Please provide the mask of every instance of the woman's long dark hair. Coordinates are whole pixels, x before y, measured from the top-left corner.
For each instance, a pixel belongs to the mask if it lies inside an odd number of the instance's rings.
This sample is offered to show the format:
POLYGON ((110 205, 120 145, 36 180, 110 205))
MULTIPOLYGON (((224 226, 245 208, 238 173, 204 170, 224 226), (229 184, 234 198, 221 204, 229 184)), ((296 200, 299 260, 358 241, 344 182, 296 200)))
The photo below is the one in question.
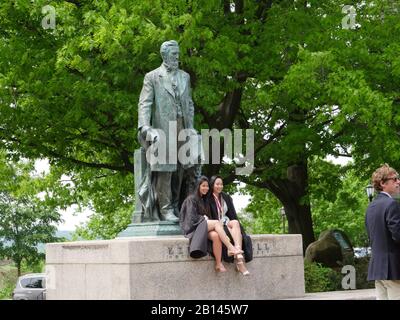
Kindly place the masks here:
POLYGON ((207 182, 209 185, 209 179, 205 176, 200 176, 197 182, 194 194, 194 196, 197 201, 199 209, 199 214, 204 215, 208 215, 206 216, 210 217, 210 210, 207 195, 203 196, 200 192, 200 186, 203 182, 207 182))

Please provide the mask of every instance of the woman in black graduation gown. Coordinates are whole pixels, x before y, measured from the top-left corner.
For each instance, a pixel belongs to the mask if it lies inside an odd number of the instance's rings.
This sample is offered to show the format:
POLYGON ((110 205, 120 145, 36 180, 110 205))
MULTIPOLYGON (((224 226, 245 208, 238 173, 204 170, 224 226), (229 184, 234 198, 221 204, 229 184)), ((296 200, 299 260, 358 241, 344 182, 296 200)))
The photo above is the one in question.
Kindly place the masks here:
POLYGON ((228 249, 228 255, 233 256, 244 252, 231 245, 229 237, 226 234, 220 221, 211 219, 210 210, 207 196, 209 189, 209 181, 207 177, 203 176, 199 178, 199 179, 194 193, 186 198, 182 205, 180 213, 180 224, 185 236, 190 239, 190 256, 194 258, 200 258, 208 254, 208 240, 212 240, 212 252, 215 258, 215 269, 218 273, 227 271, 222 263, 222 243, 224 243, 228 249))
MULTIPOLYGON (((232 199, 229 195, 223 192, 223 181, 221 176, 213 176, 210 180, 210 191, 208 196, 209 198, 211 214, 211 218, 219 221, 223 224, 230 235, 237 249, 242 250, 244 231, 239 222, 232 199)), ((248 275, 250 274, 245 265, 244 255, 240 254, 235 256, 235 260, 237 271, 244 275, 248 275)), ((227 261, 232 262, 232 258, 227 257, 225 253, 226 248, 223 247, 223 252, 224 260, 227 261)))

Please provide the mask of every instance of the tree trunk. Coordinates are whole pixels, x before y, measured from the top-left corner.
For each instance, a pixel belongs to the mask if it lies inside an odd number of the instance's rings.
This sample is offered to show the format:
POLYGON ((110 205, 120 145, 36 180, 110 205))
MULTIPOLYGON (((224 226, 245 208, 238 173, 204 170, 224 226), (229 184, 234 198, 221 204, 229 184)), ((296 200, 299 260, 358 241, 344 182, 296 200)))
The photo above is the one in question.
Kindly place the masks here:
POLYGON ((21 275, 21 261, 16 261, 15 264, 16 262, 17 272, 18 277, 22 276, 21 275))
POLYGON ((309 205, 300 205, 298 200, 296 203, 283 203, 288 223, 288 233, 293 234, 302 234, 303 248, 303 256, 305 251, 309 244, 315 241, 312 223, 311 212, 309 205))
POLYGON ((290 234, 301 234, 303 243, 303 254, 310 243, 315 241, 312 222, 311 212, 308 195, 307 196, 308 182, 308 174, 307 161, 290 166, 287 170, 287 179, 273 180, 267 183, 268 188, 282 203, 284 207, 286 216, 288 223, 288 229, 290 234))

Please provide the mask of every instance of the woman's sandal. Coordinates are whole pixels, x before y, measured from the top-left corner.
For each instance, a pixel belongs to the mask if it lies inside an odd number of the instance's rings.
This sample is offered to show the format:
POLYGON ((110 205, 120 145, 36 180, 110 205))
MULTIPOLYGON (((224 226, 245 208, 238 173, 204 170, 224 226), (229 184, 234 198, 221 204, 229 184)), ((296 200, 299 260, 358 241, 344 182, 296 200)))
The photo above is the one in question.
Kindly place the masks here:
POLYGON ((236 257, 236 270, 242 274, 244 276, 250 275, 250 273, 246 268, 244 265, 244 258, 242 254, 237 254, 236 257), (239 265, 242 265, 245 269, 244 271, 240 270, 239 265))

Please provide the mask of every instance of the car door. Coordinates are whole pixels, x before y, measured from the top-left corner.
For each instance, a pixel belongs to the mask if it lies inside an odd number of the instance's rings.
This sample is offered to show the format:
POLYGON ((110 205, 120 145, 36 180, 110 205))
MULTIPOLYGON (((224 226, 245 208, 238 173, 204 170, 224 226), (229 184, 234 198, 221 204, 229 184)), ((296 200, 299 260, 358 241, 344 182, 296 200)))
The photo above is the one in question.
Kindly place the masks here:
POLYGON ((29 297, 29 300, 43 300, 44 298, 44 290, 45 292, 44 283, 44 278, 42 277, 32 277, 29 282, 26 286, 27 293, 29 297))

